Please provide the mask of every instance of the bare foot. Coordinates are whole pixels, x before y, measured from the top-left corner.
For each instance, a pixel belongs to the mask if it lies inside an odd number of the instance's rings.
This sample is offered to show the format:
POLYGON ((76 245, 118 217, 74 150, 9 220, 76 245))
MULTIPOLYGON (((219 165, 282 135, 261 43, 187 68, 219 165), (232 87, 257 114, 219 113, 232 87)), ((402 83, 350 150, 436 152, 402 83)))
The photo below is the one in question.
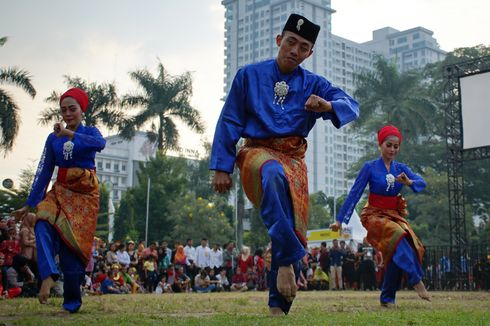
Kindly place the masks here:
POLYGON ((287 266, 280 266, 278 271, 277 282, 277 288, 279 292, 287 301, 291 302, 295 299, 297 289, 295 279, 295 275, 293 265, 287 266))
POLYGON ((421 280, 420 282, 413 286, 415 290, 421 299, 428 301, 431 301, 431 297, 427 290, 426 289, 424 284, 421 280))
POLYGON ((43 280, 39 293, 38 298, 40 303, 43 304, 47 304, 50 293, 51 288, 53 287, 55 283, 51 276, 43 280))
POLYGON ((277 307, 270 307, 269 310, 271 316, 284 316, 284 313, 281 308, 277 307))

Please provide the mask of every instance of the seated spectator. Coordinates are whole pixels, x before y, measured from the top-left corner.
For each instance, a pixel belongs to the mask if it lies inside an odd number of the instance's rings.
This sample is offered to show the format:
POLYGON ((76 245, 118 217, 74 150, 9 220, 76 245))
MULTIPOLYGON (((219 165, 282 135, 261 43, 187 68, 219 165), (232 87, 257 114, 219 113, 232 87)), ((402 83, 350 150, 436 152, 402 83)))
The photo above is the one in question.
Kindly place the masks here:
POLYGON ((210 284, 214 285, 215 287, 214 291, 218 291, 217 292, 224 290, 221 288, 222 289, 218 289, 218 287, 220 282, 216 274, 214 269, 210 268, 209 271, 208 275, 210 280, 210 284))
MULTIPOLYGON (((11 267, 7 271, 7 285, 8 289, 21 288, 20 296, 25 297, 36 297, 38 292, 36 284, 34 275, 28 266, 29 260, 26 258, 18 254, 13 257, 13 262, 11 267)), ((18 293, 19 289, 14 292, 18 293)))
POLYGON ((242 274, 240 268, 237 267, 236 272, 233 276, 232 279, 232 283, 230 289, 232 291, 239 291, 243 292, 248 291, 247 282, 245 274, 242 274))
POLYGON ((130 289, 128 288, 120 271, 121 268, 119 264, 113 264, 111 268, 114 271, 113 275, 114 286, 119 289, 121 293, 129 293, 130 289))
POLYGON ((17 238, 17 233, 15 225, 8 227, 7 235, 7 239, 0 243, 0 252, 4 254, 5 259, 4 266, 9 267, 13 265, 13 257, 21 252, 21 246, 19 241, 17 238))
POLYGON ((316 266, 316 264, 312 264, 314 269, 313 277, 310 283, 312 285, 313 289, 320 290, 327 290, 329 286, 329 278, 328 276, 323 270, 320 266, 316 266))
POLYGON ((303 270, 300 270, 300 272, 299 276, 297 280, 297 288, 298 290, 302 290, 304 291, 308 290, 308 282, 303 272, 303 270))
POLYGON ((164 275, 163 275, 155 290, 155 293, 158 294, 167 293, 171 293, 173 292, 171 284, 170 285, 167 281, 167 277, 164 275))
POLYGON ((257 284, 257 280, 258 281, 257 275, 253 268, 249 267, 247 271, 246 278, 247 286, 248 290, 256 290, 258 282, 257 284))
POLYGON ((107 275, 107 276, 102 283, 100 287, 101 292, 104 294, 121 294, 121 292, 115 285, 113 279, 115 275, 115 274, 114 270, 110 269, 107 275))
POLYGON ((226 269, 222 269, 220 272, 220 274, 216 275, 216 279, 218 280, 217 287, 217 291, 221 291, 225 290, 226 291, 230 291, 230 285, 229 281, 227 277, 227 273, 226 269))
POLYGON ((13 288, 9 288, 8 284, 7 271, 7 270, 4 265, 5 258, 3 253, 0 253, 0 298, 3 299, 12 298, 16 297, 20 295, 22 290, 20 287, 13 288))
POLYGON ((130 267, 128 273, 132 281, 132 286, 131 293, 143 292, 143 288, 141 283, 139 280, 139 276, 135 267, 130 267))
POLYGON ((190 292, 191 290, 191 281, 188 275, 185 274, 182 266, 178 266, 176 269, 173 283, 172 288, 174 292, 190 292))
POLYGON ((215 290, 216 286, 215 285, 210 283, 210 279, 205 270, 203 268, 195 278, 194 281, 195 287, 194 285, 194 290, 197 292, 203 293, 207 293, 215 290))

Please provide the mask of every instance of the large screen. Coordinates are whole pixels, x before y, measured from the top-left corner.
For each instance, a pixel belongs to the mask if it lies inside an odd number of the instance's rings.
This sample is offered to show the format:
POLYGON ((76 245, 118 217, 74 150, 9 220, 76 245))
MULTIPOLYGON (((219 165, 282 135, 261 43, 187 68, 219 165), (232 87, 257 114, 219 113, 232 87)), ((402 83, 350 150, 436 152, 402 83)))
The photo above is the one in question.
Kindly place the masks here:
POLYGON ((490 72, 483 73, 462 77, 460 79, 461 108, 462 114, 463 140, 463 149, 467 149, 490 146, 490 72))

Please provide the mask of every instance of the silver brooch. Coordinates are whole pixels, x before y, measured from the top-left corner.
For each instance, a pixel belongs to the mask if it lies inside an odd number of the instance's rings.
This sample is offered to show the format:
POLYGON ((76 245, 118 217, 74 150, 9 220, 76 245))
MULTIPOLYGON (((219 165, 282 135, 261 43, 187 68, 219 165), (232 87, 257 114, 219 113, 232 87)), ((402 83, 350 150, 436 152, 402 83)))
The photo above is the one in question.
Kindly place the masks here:
POLYGON ((304 20, 303 19, 299 19, 297 23, 297 24, 296 28, 299 32, 301 27, 304 23, 304 20))
POLYGON ((72 159, 73 150, 74 146, 74 143, 71 141, 69 140, 65 142, 63 146, 63 152, 64 160, 67 160, 72 159))
POLYGON ((394 189, 395 179, 394 175, 390 174, 387 174, 386 177, 387 186, 386 191, 389 191, 390 188, 394 189))
POLYGON ((277 104, 281 105, 281 108, 284 109, 283 106, 283 102, 284 102, 289 90, 289 87, 285 81, 280 81, 282 82, 276 82, 274 89, 275 94, 273 104, 277 104))

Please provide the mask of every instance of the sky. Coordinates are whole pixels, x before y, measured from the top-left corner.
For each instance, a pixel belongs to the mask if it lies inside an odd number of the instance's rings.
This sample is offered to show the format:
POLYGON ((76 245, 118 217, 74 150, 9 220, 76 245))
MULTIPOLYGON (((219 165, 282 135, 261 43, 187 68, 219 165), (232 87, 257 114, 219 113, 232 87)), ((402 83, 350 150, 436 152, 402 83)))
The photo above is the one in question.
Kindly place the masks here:
MULTIPOLYGON (((129 78, 128 72, 140 69, 147 69, 155 75, 158 59, 172 75, 178 75, 188 71, 193 75, 193 95, 190 103, 203 115, 207 129, 203 136, 193 134, 181 126, 181 146, 185 148, 199 148, 202 138, 212 141, 215 125, 222 106, 224 69, 224 8, 219 0, 132 0, 86 0, 82 1, 50 0, 0 0, 0 37, 7 36, 9 41, 0 49, 0 67, 18 67, 26 70, 32 75, 32 82, 38 93, 34 100, 18 89, 4 85, 0 87, 11 92, 20 108, 22 122, 14 149, 4 157, 0 155, 0 180, 10 178, 16 181, 21 170, 37 163, 43 149, 45 139, 53 127, 42 127, 37 122, 40 112, 48 106, 45 100, 53 90, 60 92, 66 90, 63 76, 80 77, 90 82, 115 82, 119 96, 138 90, 135 83, 129 78)), ((332 0, 332 8, 336 11, 332 19, 332 33, 359 43, 371 40, 373 30, 389 26, 401 31, 420 26, 433 31, 442 50, 449 51, 459 47, 471 47, 479 44, 490 45, 490 2, 486 0, 468 0, 464 2, 453 0, 332 0)), ((104 136, 112 134, 107 130, 102 129, 104 136)))

